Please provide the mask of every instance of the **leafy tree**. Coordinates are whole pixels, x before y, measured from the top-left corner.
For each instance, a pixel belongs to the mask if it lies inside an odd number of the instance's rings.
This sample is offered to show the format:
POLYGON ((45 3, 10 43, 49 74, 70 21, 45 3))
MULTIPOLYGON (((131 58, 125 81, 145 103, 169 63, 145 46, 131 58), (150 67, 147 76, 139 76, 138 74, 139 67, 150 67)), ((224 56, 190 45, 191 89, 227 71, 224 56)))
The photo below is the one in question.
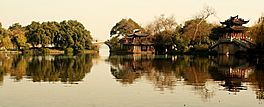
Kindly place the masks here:
POLYGON ((177 23, 174 17, 174 16, 169 17, 165 17, 165 15, 161 15, 161 16, 156 18, 153 22, 146 26, 146 28, 145 28, 147 33, 150 34, 154 41, 154 42, 156 53, 160 54, 164 54, 166 51, 172 51, 173 45, 175 45, 176 40, 180 33, 179 32, 181 28, 180 27, 177 23))
POLYGON ((91 49, 92 45, 91 40, 92 42, 92 37, 90 33, 90 31, 86 30, 84 26, 79 22, 74 20, 70 20, 66 21, 63 21, 59 23, 55 22, 45 22, 41 23, 37 22, 33 22, 29 25, 26 28, 27 31, 26 36, 28 40, 28 44, 29 43, 34 47, 38 45, 41 45, 42 47, 53 46, 61 49, 72 48, 77 51, 78 50, 87 49, 91 49))
POLYGON ((126 35, 134 33, 135 28, 136 29, 140 29, 138 30, 144 31, 144 29, 138 24, 130 18, 128 19, 123 19, 117 23, 116 24, 111 30, 110 33, 111 36, 115 35, 120 36, 126 36, 126 35))
POLYGON ((222 38, 222 36, 225 32, 223 27, 216 25, 211 29, 211 35, 210 33, 209 39, 214 40, 212 41, 217 41, 221 36, 222 38))
POLYGON ((43 31, 43 29, 41 29, 41 24, 38 22, 33 21, 30 25, 26 26, 26 31, 27 29, 26 35, 28 42, 29 43, 34 47, 40 44, 41 39, 41 35, 43 31))
POLYGON ((118 51, 122 50, 121 47, 122 49, 122 44, 120 44, 119 40, 122 38, 128 37, 126 36, 133 33, 135 33, 135 30, 138 30, 142 32, 145 32, 145 30, 137 23, 131 19, 130 18, 128 19, 123 19, 117 23, 116 24, 111 30, 110 32, 111 38, 110 40, 106 41, 106 43, 110 48, 111 51, 118 51))
POLYGON ((12 48, 12 43, 10 39, 8 30, 7 30, 3 28, 2 29, 2 25, 0 22, 0 47, 3 48, 7 49, 12 48))
POLYGON ((186 21, 184 26, 183 27, 183 36, 184 36, 189 39, 190 43, 189 44, 190 48, 199 49, 197 50, 202 49, 208 49, 208 48, 211 43, 210 39, 209 38, 210 33, 211 35, 211 31, 214 26, 214 25, 207 23, 205 20, 197 18, 195 19, 193 19, 186 21), (199 24, 199 30, 197 30, 197 24, 199 24))
POLYGON ((10 26, 8 30, 10 31, 10 34, 12 42, 17 48, 17 49, 21 49, 23 47, 28 47, 26 43, 27 41, 27 39, 25 35, 25 29, 18 23, 13 24, 12 26, 10 26))
POLYGON ((55 39, 59 41, 57 41, 59 46, 62 46, 71 47, 77 50, 86 49, 91 49, 92 45, 91 40, 92 42, 92 38, 90 33, 91 32, 85 29, 85 28, 80 22, 72 20, 68 20, 70 21, 64 21, 60 23, 60 33, 59 38, 57 38, 55 39))
POLYGON ((111 51, 117 51, 121 49, 121 43, 120 45, 118 36, 115 36, 113 37, 109 40, 105 42, 109 47, 111 51))

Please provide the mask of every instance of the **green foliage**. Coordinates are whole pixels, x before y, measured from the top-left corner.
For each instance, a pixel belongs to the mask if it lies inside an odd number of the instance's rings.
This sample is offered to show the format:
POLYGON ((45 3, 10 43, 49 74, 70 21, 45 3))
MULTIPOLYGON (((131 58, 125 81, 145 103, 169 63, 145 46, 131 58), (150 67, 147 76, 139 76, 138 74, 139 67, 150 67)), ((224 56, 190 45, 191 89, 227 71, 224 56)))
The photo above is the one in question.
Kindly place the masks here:
POLYGON ((119 40, 118 36, 115 36, 110 39, 111 40, 106 41, 106 43, 109 47, 111 51, 120 51, 121 49, 121 43, 119 42, 120 38, 119 40))
POLYGON ((146 31, 153 36, 155 47, 155 49, 158 54, 171 53, 171 52, 175 53, 184 53, 190 51, 203 50, 207 50, 208 48, 211 44, 213 40, 218 40, 219 35, 221 35, 218 26, 217 26, 207 23, 205 19, 201 18, 197 18, 189 20, 187 20, 183 26, 177 24, 174 17, 164 17, 164 15, 161 15, 161 16, 151 23, 146 27, 146 31))
POLYGON ((74 53, 74 49, 72 48, 66 48, 64 51, 65 54, 73 54, 74 53))
POLYGON ((28 39, 28 42, 34 47, 38 46, 36 45, 40 45, 43 47, 48 47, 53 46, 56 48, 64 49, 69 48, 74 48, 74 50, 92 49, 92 42, 91 44, 92 38, 90 32, 91 31, 86 30, 84 26, 79 22, 74 20, 70 20, 66 21, 63 21, 59 23, 55 22, 45 22, 41 23, 37 22, 33 22, 29 25, 26 28, 27 32, 26 35, 28 39))
MULTIPOLYGON (((185 22, 185 24, 182 29, 183 29, 183 34, 181 34, 191 42, 188 45, 190 49, 193 48, 195 48, 191 50, 206 50, 211 45, 212 41, 209 37, 213 28, 214 28, 214 25, 207 23, 206 20, 198 18, 194 18, 196 19, 192 19, 185 22)), ((214 36, 216 36, 219 34, 215 34, 215 35, 211 37, 218 38, 214 36)))
POLYGON ((158 33, 154 35, 155 39, 155 42, 154 43, 156 51, 162 54, 163 53, 167 50, 164 50, 168 48, 166 47, 170 47, 173 46, 174 42, 173 44, 173 38, 177 35, 173 35, 175 34, 175 32, 165 31, 158 33))
POLYGON ((111 38, 111 39, 105 42, 110 48, 111 51, 118 51, 122 50, 122 44, 120 43, 120 39, 127 37, 127 35, 132 34, 136 31, 134 30, 138 30, 142 32, 146 31, 141 27, 141 26, 131 19, 130 18, 128 19, 123 19, 117 23, 116 24, 111 30, 110 32, 111 38))
POLYGON ((183 25, 183 29, 184 35, 191 39, 191 40, 200 39, 200 40, 204 38, 204 37, 208 37, 210 34, 213 27, 213 25, 208 23, 204 20, 200 19, 196 18, 198 19, 193 19, 186 21, 184 27, 183 25), (198 24, 199 24, 198 31, 197 28, 196 30, 197 25, 198 24), (194 34, 197 29, 197 32, 195 36, 194 34), (199 22, 200 22, 201 22, 200 25, 199 22))
MULTIPOLYGON (((206 22, 205 18, 196 18, 189 20, 187 20, 183 26, 176 23, 174 16, 168 17, 163 16, 165 15, 161 15, 161 16, 156 18, 153 22, 146 26, 145 30, 142 30, 149 35, 147 40, 151 43, 153 43, 155 48, 156 54, 175 53, 183 53, 193 51, 201 51, 208 50, 209 46, 211 45, 213 41, 218 40, 219 36, 223 34, 220 27, 206 22)), ((123 19, 115 25, 112 29, 110 33, 111 36, 114 35, 110 40, 106 41, 106 43, 110 48, 111 51, 118 51, 122 50, 122 45, 120 41, 121 39, 126 37, 126 35, 133 33, 133 30, 137 28, 134 26, 138 26, 132 19, 126 20, 127 19, 123 19)), ((142 27, 138 27, 139 30, 142 27)))
POLYGON ((211 40, 216 41, 221 37, 222 37, 222 36, 225 32, 223 27, 219 26, 216 26, 212 28, 211 33, 209 37, 211 40))
POLYGON ((7 30, 3 28, 2 27, 1 22, 0 24, 0 48, 3 48, 7 49, 12 47, 12 43, 11 43, 8 30, 7 30))
POLYGON ((150 37, 152 37, 154 41, 155 49, 157 54, 164 54, 166 51, 167 49, 167 52, 170 52, 176 49, 176 48, 176 47, 173 47, 177 41, 178 44, 180 42, 175 39, 181 38, 180 37, 180 29, 181 29, 180 25, 178 25, 174 17, 175 16, 167 17, 163 16, 165 15, 161 15, 161 16, 156 18, 153 22, 146 26, 146 30, 149 35, 150 33, 150 37), (175 48, 175 49, 171 49, 174 48, 175 48))
POLYGON ((41 38, 40 36, 43 30, 41 30, 41 24, 38 22, 33 21, 30 25, 26 26, 26 31, 27 29, 26 35, 28 43, 29 43, 34 47, 39 44, 40 44, 41 38))
POLYGON ((92 45, 91 40, 92 42, 92 38, 90 32, 91 31, 87 31, 82 24, 76 21, 70 20, 68 21, 64 21, 60 23, 60 31, 61 35, 56 36, 55 39, 57 42, 56 46, 66 46, 66 48, 71 47, 75 47, 79 49, 91 49, 92 45))
MULTIPOLYGON (((80 50, 88 49, 92 49, 92 37, 90 33, 90 31, 86 30, 84 26, 79 22, 75 20, 70 20, 66 21, 63 21, 59 23, 57 22, 45 22, 41 23, 33 21, 30 25, 23 27, 18 23, 16 23, 9 27, 8 30, 4 29, 0 22, 0 45, 1 49, 14 49, 21 50, 25 52, 31 47, 34 49, 39 48, 48 48, 53 47, 51 48, 62 49, 71 48, 76 52, 80 52, 80 50)), ((46 49, 41 49, 43 50, 37 50, 37 52, 41 52, 46 53, 46 49)), ((28 53, 35 53, 34 50, 33 51, 28 53)))
POLYGON ((141 26, 131 19, 130 18, 128 19, 123 19, 117 23, 116 24, 111 30, 110 33, 111 36, 115 35, 120 36, 126 36, 126 35, 134 33, 135 28, 136 29, 140 29, 138 30, 144 31, 144 30, 141 26))
POLYGON ((16 48, 20 50, 24 48, 28 48, 28 46, 26 42, 27 42, 27 39, 25 35, 25 29, 18 23, 13 24, 12 26, 10 26, 8 30, 10 31, 10 35, 12 43, 16 46, 16 48))
POLYGON ((1 42, 2 48, 7 49, 12 49, 13 48, 13 44, 12 44, 10 36, 8 35, 9 36, 4 36, 1 40, 1 42))

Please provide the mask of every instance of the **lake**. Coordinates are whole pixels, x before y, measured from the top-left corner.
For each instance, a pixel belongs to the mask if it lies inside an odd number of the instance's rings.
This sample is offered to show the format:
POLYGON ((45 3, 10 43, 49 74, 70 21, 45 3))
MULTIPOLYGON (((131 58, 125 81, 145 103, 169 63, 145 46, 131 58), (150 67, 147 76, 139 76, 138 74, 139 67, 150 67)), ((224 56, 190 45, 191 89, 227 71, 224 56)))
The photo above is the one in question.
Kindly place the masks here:
POLYGON ((166 55, 162 56, 146 55, 110 55, 101 53, 98 55, 92 55, 88 54, 71 56, 59 55, 54 56, 50 55, 46 56, 29 56, 5 54, 0 54, 0 107, 228 107, 264 107, 264 65, 260 59, 246 59, 233 56, 200 57, 188 56, 172 56, 166 55))

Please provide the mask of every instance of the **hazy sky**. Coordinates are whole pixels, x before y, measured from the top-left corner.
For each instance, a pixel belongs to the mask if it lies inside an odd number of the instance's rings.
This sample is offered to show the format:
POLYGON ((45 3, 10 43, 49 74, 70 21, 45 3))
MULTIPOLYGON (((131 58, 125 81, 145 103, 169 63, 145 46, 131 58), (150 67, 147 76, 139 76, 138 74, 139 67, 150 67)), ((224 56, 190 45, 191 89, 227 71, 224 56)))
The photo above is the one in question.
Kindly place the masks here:
POLYGON ((154 20, 158 16, 165 13, 165 16, 169 16, 174 15, 178 23, 180 24, 196 15, 207 5, 214 8, 216 12, 216 17, 212 17, 208 20, 211 22, 218 23, 219 21, 223 21, 228 18, 232 15, 238 15, 243 18, 247 20, 248 18, 250 21, 249 26, 256 22, 259 17, 264 13, 264 0, 0 0, 0 21, 5 28, 6 28, 14 23, 19 23, 23 25, 27 25, 34 21, 59 21, 73 19, 83 23, 86 28, 91 31, 94 38, 101 40, 105 40, 109 38, 109 33, 111 29, 115 24, 123 18, 131 18, 143 26, 154 20))

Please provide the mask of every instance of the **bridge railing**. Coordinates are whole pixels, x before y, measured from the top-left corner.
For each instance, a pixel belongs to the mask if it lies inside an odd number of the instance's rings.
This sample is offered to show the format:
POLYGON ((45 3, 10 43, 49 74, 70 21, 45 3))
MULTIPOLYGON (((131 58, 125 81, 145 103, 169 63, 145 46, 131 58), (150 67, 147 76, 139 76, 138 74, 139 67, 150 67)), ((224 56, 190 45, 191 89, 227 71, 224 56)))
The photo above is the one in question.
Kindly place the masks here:
POLYGON ((256 46, 255 45, 252 41, 251 43, 251 39, 243 38, 244 39, 240 38, 238 39, 236 38, 222 38, 220 39, 209 48, 212 49, 217 46, 224 43, 235 43, 244 47, 249 48, 256 46))

